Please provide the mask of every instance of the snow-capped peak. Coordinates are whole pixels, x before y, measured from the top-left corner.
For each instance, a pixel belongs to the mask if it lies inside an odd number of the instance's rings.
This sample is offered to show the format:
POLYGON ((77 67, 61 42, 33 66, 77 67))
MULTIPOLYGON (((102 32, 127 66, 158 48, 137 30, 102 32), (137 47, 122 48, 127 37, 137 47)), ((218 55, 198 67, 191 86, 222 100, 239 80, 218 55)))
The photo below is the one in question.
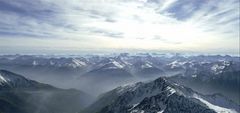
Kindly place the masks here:
POLYGON ((4 70, 0 70, 0 89, 4 88, 2 89, 17 88, 31 88, 38 87, 38 88, 43 86, 44 88, 45 86, 48 87, 47 85, 36 82, 37 81, 30 80, 20 75, 4 70))
POLYGON ((98 65, 103 69, 121 69, 125 67, 125 64, 119 62, 113 59, 110 59, 106 62, 104 62, 98 65))
MULTIPOLYGON (((100 98, 101 102, 109 99, 109 97, 115 97, 117 98, 111 102, 114 102, 104 108, 108 109, 100 109, 99 113, 112 112, 118 112, 127 111, 130 113, 152 113, 165 112, 169 113, 182 112, 187 112, 192 113, 197 112, 202 113, 200 112, 209 113, 238 113, 235 111, 236 107, 235 104, 230 106, 225 106, 216 102, 209 101, 213 97, 209 96, 203 95, 194 91, 189 88, 184 87, 170 81, 166 80, 166 78, 159 78, 155 80, 148 82, 140 82, 135 84, 119 87, 111 92, 107 93, 100 98)), ((226 100, 222 97, 218 97, 220 98, 226 100)), ((106 104, 105 102, 101 104, 106 104)), ((95 102, 98 103, 100 102, 95 102)))
POLYGON ((5 70, 0 70, 0 83, 1 85, 5 85, 16 84, 18 82, 19 83, 23 83, 29 80, 23 77, 10 72, 5 70))
POLYGON ((142 101, 144 98, 154 96, 159 94, 160 93, 165 93, 167 97, 170 96, 176 92, 176 90, 170 86, 168 84, 164 78, 160 78, 152 82, 153 81, 147 82, 141 82, 134 84, 129 85, 121 87, 120 87, 116 89, 119 94, 123 94, 129 92, 136 92, 133 94, 137 97, 133 99, 132 99, 130 103, 128 104, 136 104, 142 101))

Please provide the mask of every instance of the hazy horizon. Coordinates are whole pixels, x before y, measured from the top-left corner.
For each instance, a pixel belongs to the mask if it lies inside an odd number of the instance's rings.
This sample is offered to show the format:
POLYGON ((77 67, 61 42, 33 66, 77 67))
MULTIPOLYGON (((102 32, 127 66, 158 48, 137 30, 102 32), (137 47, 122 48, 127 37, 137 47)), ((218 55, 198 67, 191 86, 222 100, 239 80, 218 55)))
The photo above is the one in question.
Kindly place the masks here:
POLYGON ((96 55, 118 55, 122 53, 128 53, 133 55, 136 54, 153 54, 172 55, 177 54, 185 56, 196 56, 200 55, 211 56, 218 55, 225 56, 227 55, 236 57, 240 57, 240 55, 239 53, 223 52, 204 52, 186 51, 179 51, 155 50, 142 50, 138 49, 128 50, 111 49, 107 50, 89 50, 85 49, 87 50, 78 50, 60 51, 62 50, 52 51, 49 50, 45 51, 42 50, 36 51, 37 50, 29 51, 12 52, 6 51, 7 52, 1 51, 0 55, 38 55, 55 56, 79 56, 96 55))

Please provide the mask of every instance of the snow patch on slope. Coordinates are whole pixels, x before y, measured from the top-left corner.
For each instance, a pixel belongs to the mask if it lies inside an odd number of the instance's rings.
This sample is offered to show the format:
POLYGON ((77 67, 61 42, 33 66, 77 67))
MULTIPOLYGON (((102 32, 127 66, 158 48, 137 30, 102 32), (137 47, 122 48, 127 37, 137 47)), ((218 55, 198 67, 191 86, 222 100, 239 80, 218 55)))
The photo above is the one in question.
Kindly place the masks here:
POLYGON ((5 78, 4 78, 0 73, 0 82, 1 86, 3 83, 6 83, 10 80, 5 78))
POLYGON ((225 67, 226 66, 221 66, 217 64, 216 64, 212 66, 211 69, 211 70, 217 74, 222 73, 222 71, 225 67))
POLYGON ((215 105, 214 105, 209 102, 205 100, 199 96, 195 94, 194 96, 193 94, 193 97, 199 100, 203 103, 207 105, 210 109, 212 109, 218 113, 238 113, 238 112, 232 109, 229 109, 225 108, 215 105))
POLYGON ((121 68, 122 68, 125 67, 118 62, 114 61, 112 62, 116 67, 121 68))
POLYGON ((163 113, 165 111, 163 110, 159 111, 156 113, 163 113))
POLYGON ((146 62, 143 66, 142 64, 141 67, 142 69, 146 68, 150 68, 153 67, 150 63, 146 62))
MULTIPOLYGON (((167 65, 172 67, 170 67, 171 69, 178 68, 178 67, 181 67, 187 63, 188 63, 188 62, 185 61, 185 62, 180 62, 176 60, 168 64, 167 65)), ((190 62, 189 63, 190 63, 190 62)))
POLYGON ((86 63, 77 59, 72 59, 72 62, 74 62, 68 65, 71 66, 75 68, 79 67, 86 66, 86 63))
POLYGON ((38 65, 38 62, 34 60, 32 64, 34 66, 38 65))

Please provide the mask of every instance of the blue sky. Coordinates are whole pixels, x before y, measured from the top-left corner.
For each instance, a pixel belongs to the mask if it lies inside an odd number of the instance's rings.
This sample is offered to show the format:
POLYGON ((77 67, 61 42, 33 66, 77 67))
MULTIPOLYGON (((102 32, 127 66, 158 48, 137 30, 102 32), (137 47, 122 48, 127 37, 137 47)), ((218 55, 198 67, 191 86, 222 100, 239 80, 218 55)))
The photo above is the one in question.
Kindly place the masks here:
POLYGON ((81 51, 92 50, 130 50, 160 51, 185 52, 216 53, 239 54, 239 0, 0 0, 0 53, 18 53, 42 51, 70 51, 77 50, 81 51))

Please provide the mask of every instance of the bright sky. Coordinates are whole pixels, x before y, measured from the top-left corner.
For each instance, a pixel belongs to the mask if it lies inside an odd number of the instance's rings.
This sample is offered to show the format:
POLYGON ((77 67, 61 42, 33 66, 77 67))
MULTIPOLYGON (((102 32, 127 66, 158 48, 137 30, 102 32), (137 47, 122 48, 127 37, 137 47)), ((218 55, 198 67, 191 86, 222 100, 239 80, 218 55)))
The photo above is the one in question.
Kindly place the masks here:
POLYGON ((140 50, 177 51, 187 51, 214 53, 239 54, 239 0, 0 0, 0 53, 19 53, 29 51, 42 51, 81 50, 106 50, 111 49, 132 50, 136 49, 140 50))

